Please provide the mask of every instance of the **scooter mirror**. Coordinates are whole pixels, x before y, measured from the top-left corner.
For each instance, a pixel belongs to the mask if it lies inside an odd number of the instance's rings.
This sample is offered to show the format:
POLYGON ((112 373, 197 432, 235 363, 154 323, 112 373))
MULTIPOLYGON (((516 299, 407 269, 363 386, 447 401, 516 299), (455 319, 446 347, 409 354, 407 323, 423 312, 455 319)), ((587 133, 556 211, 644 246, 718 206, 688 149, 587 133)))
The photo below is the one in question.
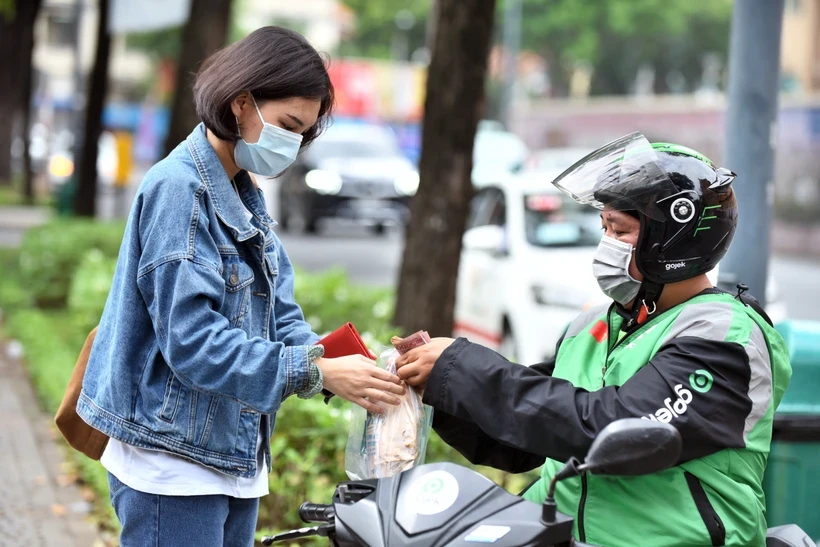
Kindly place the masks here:
POLYGON ((680 457, 682 442, 680 435, 676 428, 666 423, 636 418, 628 418, 615 421, 602 430, 591 446, 584 463, 577 470, 606 475, 633 476, 651 474, 671 467, 677 463, 680 457))

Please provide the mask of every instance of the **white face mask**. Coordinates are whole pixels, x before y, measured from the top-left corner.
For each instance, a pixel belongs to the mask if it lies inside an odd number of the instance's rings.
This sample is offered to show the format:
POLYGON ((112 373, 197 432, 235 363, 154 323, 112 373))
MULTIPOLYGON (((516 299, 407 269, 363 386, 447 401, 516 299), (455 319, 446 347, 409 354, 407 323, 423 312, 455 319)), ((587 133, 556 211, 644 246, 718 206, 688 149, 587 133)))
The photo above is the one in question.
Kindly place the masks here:
POLYGON ((236 165, 241 169, 263 176, 271 177, 280 174, 294 162, 300 149, 303 136, 286 130, 265 122, 254 98, 251 97, 263 126, 260 136, 256 143, 247 143, 242 137, 235 143, 234 156, 236 165))
POLYGON ((609 297, 624 306, 635 299, 641 287, 641 282, 634 279, 629 273, 629 266, 634 249, 632 245, 607 236, 603 236, 596 251, 593 261, 593 272, 602 291, 609 297))

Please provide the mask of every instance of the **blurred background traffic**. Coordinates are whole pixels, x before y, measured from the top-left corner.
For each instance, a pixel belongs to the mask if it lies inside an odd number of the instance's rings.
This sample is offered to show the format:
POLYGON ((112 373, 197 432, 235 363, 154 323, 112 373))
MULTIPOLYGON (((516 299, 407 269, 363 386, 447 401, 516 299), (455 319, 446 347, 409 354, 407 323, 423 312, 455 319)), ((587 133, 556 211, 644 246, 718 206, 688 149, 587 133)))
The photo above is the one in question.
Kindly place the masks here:
MULTIPOLYGON (((422 148, 425 107, 450 90, 426 78, 442 33, 452 32, 454 0, 0 0, 0 248, 0 298, 6 336, 17 339, 16 355, 24 356, 45 408, 56 406, 85 334, 100 319, 130 203, 145 172, 189 133, 197 122, 190 98, 191 77, 208 54, 266 24, 296 29, 327 56, 337 99, 333 125, 278 179, 257 178, 282 241, 298 270, 296 297, 317 333, 351 320, 376 343, 412 321, 394 321, 396 291, 418 272, 401 261, 425 259, 405 250, 409 226, 433 226, 442 219, 413 204, 419 192, 434 196, 453 189, 422 166, 444 150, 422 148)), ((550 356, 563 328, 580 310, 603 299, 591 272, 591 258, 600 237, 598 214, 564 198, 549 182, 588 152, 617 137, 639 129, 651 140, 683 143, 725 166, 728 157, 730 38, 736 1, 634 0, 500 0, 488 3, 493 13, 488 48, 484 93, 475 94, 478 112, 465 221, 453 223, 460 244, 454 270, 441 265, 456 295, 444 326, 528 365, 550 356)), ((758 222, 768 236, 760 244, 771 254, 765 294, 758 294, 775 322, 820 317, 820 0, 786 0, 783 4, 776 94, 743 112, 773 149, 774 166, 764 210, 772 216, 758 222), (768 104, 777 104, 773 124, 762 113, 768 104)), ((300 401, 302 411, 285 407, 278 466, 272 477, 271 492, 290 491, 294 499, 322 498, 310 489, 329 488, 340 469, 333 416, 300 401), (296 485, 291 478, 296 471, 316 473, 318 482, 296 485)), ((259 516, 264 525, 285 527, 290 520, 279 513, 293 504, 273 495, 259 516)), ((735 190, 743 194, 761 169, 751 165, 726 165, 738 173, 735 190)), ((98 495, 107 489, 103 476, 85 462, 77 473, 98 495)), ((468 16, 457 30, 466 36, 486 23, 468 16)), ((432 457, 455 459, 455 455, 433 440, 432 457)), ((456 74, 461 69, 455 52, 448 65, 456 74)), ((747 222, 757 223, 755 210, 743 209, 747 222)), ((449 114, 460 119, 473 105, 449 114)))

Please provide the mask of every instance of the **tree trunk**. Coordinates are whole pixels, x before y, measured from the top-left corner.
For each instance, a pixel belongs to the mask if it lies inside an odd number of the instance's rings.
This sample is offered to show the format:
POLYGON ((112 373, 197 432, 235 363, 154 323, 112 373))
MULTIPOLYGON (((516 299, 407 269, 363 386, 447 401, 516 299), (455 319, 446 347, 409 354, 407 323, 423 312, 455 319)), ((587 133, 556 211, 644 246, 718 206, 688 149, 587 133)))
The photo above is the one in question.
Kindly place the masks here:
POLYGON ((30 0, 18 4, 18 20, 23 27, 22 38, 20 46, 21 50, 20 62, 21 88, 20 107, 22 111, 22 123, 24 148, 23 153, 23 193, 25 201, 30 204, 34 204, 35 198, 34 178, 30 150, 30 136, 32 105, 31 107, 33 76, 34 25, 42 0, 30 0))
POLYGON ((422 152, 420 162, 420 188, 414 198, 400 278, 395 323, 408 332, 425 329, 435 336, 449 335, 452 331, 456 284, 463 234, 473 192, 471 177, 475 133, 484 103, 485 83, 495 8, 495 0, 438 0, 438 17, 433 51, 428 73, 422 135, 422 152))
POLYGON ((15 10, 14 16, 10 19, 0 15, 0 51, 3 55, 4 61, 0 63, 0 81, 5 84, 0 86, 0 120, 4 120, 0 125, 0 185, 10 184, 12 171, 11 159, 11 149, 13 138, 13 120, 19 104, 20 81, 19 64, 8 60, 20 59, 22 36, 24 29, 15 10))
POLYGON ((38 0, 28 0, 15 2, 13 17, 7 18, 0 16, 0 51, 5 59, 11 61, 0 63, 0 82, 5 82, 0 88, 0 120, 5 120, 0 126, 0 184, 7 184, 11 182, 11 148, 13 137, 13 120, 22 112, 25 148, 26 168, 30 173, 30 159, 28 155, 28 129, 30 125, 30 110, 34 23, 42 1, 38 0))
POLYGON ((201 62, 226 44, 228 34, 232 0, 191 0, 190 16, 183 32, 182 47, 177 70, 176 89, 173 102, 169 131, 165 144, 166 154, 173 150, 179 143, 183 141, 200 121, 196 113, 193 99, 192 86, 195 74, 201 62))
POLYGON ((82 148, 77 156, 79 165, 76 191, 73 203, 74 214, 78 216, 95 217, 96 211, 98 142, 102 131, 102 115, 108 88, 108 77, 111 37, 108 26, 108 17, 110 0, 99 0, 99 16, 97 36, 97 44, 93 68, 89 80, 89 92, 85 115, 85 128, 82 148))

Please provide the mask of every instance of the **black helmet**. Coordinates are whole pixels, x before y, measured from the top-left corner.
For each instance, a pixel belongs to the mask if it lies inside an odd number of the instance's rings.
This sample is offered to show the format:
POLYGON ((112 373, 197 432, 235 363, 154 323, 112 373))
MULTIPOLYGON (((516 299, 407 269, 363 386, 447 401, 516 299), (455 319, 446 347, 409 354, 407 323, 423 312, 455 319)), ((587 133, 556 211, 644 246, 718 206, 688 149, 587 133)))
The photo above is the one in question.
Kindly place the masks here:
POLYGON ((652 301, 656 299, 664 284, 681 281, 711 271, 727 252, 737 225, 737 204, 731 184, 736 175, 727 169, 716 167, 711 160, 691 149, 678 145, 666 143, 650 144, 641 133, 633 133, 612 142, 583 158, 559 176, 553 184, 579 202, 589 204, 601 209, 606 208, 634 212, 642 223, 636 250, 636 265, 645 279, 645 285, 653 284, 652 301))

